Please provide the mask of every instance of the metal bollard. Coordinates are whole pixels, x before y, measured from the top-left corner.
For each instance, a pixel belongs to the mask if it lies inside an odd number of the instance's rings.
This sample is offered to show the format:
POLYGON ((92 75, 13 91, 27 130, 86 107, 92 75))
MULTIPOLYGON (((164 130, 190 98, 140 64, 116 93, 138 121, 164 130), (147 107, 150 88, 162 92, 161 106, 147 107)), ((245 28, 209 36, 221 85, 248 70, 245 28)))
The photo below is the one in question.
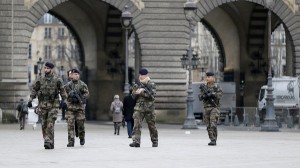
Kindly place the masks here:
POLYGON ((246 126, 247 127, 249 123, 249 118, 248 114, 245 114, 244 112, 244 126, 246 126))
POLYGON ((256 114, 255 117, 255 125, 256 127, 260 127, 260 118, 258 114, 256 114))
POLYGON ((239 122, 238 116, 236 115, 235 114, 234 121, 234 126, 239 126, 240 123, 239 122))
POLYGON ((289 115, 291 114, 288 113, 287 120, 287 126, 288 128, 292 128, 293 126, 293 117, 289 115))
POLYGON ((225 126, 229 126, 230 125, 228 113, 225 117, 225 121, 224 124, 225 126))

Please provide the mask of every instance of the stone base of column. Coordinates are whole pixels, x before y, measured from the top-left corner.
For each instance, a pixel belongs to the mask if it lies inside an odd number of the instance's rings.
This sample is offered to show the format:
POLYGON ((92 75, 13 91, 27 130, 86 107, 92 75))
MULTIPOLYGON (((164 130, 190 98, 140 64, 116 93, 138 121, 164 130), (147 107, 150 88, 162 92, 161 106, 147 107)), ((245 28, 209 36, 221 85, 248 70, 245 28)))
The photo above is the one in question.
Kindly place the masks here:
POLYGON ((261 131, 271 132, 275 132, 279 131, 279 128, 277 124, 276 120, 265 120, 263 125, 261 127, 261 131))
POLYGON ((191 119, 187 118, 186 120, 185 118, 185 122, 182 128, 183 129, 198 129, 198 127, 196 123, 195 119, 191 119))

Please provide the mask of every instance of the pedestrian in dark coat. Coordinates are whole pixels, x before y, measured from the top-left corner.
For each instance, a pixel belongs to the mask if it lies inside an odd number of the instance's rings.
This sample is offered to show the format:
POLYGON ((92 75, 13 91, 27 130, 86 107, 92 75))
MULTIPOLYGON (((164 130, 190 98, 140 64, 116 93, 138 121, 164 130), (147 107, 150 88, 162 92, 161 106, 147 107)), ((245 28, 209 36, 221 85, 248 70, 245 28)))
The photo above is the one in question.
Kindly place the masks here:
POLYGON ((24 101, 24 99, 20 99, 20 102, 17 107, 18 114, 17 116, 19 119, 20 126, 20 130, 24 130, 25 128, 25 123, 26 117, 28 114, 28 108, 27 111, 24 112, 23 110, 23 106, 26 105, 27 107, 27 102, 24 101))
POLYGON ((127 126, 128 138, 132 138, 132 132, 134 124, 133 114, 134 110, 134 107, 136 103, 135 99, 131 96, 132 90, 130 90, 130 94, 124 97, 123 104, 123 115, 125 120, 127 124, 127 126))

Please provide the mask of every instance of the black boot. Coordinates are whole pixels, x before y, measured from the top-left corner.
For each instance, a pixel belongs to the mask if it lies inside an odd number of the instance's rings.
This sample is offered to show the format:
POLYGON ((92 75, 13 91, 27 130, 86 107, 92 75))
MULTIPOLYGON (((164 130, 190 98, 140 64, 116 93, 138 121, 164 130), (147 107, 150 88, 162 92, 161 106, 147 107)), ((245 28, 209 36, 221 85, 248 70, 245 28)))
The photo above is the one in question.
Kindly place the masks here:
POLYGON ((85 143, 85 139, 83 138, 81 139, 80 140, 80 145, 84 145, 85 143))
POLYGON ((134 141, 128 145, 131 147, 140 147, 140 144, 134 141))
POLYGON ((74 147, 74 139, 73 139, 69 140, 69 141, 67 145, 67 147, 74 147))
POLYGON ((67 145, 67 147, 74 147, 74 142, 69 142, 67 145))
POLYGON ((152 147, 158 147, 158 143, 159 142, 156 141, 152 142, 152 147))
POLYGON ((53 144, 52 146, 50 142, 45 142, 44 144, 44 148, 47 149, 53 149, 54 148, 53 144))
POLYGON ((118 126, 117 129, 117 135, 119 135, 120 130, 120 126, 118 126))
POLYGON ((114 125, 114 135, 116 135, 117 127, 115 122, 114 125))
POLYGON ((216 140, 210 140, 212 141, 207 144, 210 146, 216 146, 216 140))

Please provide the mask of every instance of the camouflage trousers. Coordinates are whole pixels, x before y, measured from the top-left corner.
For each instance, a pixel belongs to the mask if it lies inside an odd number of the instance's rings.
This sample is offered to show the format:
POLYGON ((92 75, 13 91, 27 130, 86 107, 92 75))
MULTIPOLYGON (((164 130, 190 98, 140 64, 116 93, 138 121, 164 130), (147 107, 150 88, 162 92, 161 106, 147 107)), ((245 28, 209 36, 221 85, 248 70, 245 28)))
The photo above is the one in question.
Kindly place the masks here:
POLYGON ((85 119, 85 112, 81 109, 77 109, 79 110, 71 110, 73 111, 68 110, 65 117, 66 117, 67 122, 68 126, 68 143, 74 142, 75 138, 75 131, 78 131, 78 135, 80 139, 84 139, 85 137, 85 125, 84 127, 85 119), (75 122, 76 122, 78 130, 75 130, 75 122))
POLYGON ((44 143, 50 143, 54 145, 54 128, 55 122, 57 118, 58 109, 57 108, 53 108, 51 109, 41 109, 42 113, 41 117, 42 119, 42 132, 44 140, 44 143))
POLYGON ((204 123, 206 124, 208 135, 210 140, 217 140, 217 123, 219 119, 220 113, 219 109, 217 108, 213 108, 213 107, 211 108, 204 108, 205 111, 204 116, 204 123))
POLYGON ((150 133, 151 141, 153 142, 157 142, 158 140, 158 134, 155 122, 156 120, 156 115, 154 111, 145 111, 135 110, 133 115, 134 123, 132 140, 140 144, 141 140, 141 133, 142 123, 145 117, 148 127, 150 133))

